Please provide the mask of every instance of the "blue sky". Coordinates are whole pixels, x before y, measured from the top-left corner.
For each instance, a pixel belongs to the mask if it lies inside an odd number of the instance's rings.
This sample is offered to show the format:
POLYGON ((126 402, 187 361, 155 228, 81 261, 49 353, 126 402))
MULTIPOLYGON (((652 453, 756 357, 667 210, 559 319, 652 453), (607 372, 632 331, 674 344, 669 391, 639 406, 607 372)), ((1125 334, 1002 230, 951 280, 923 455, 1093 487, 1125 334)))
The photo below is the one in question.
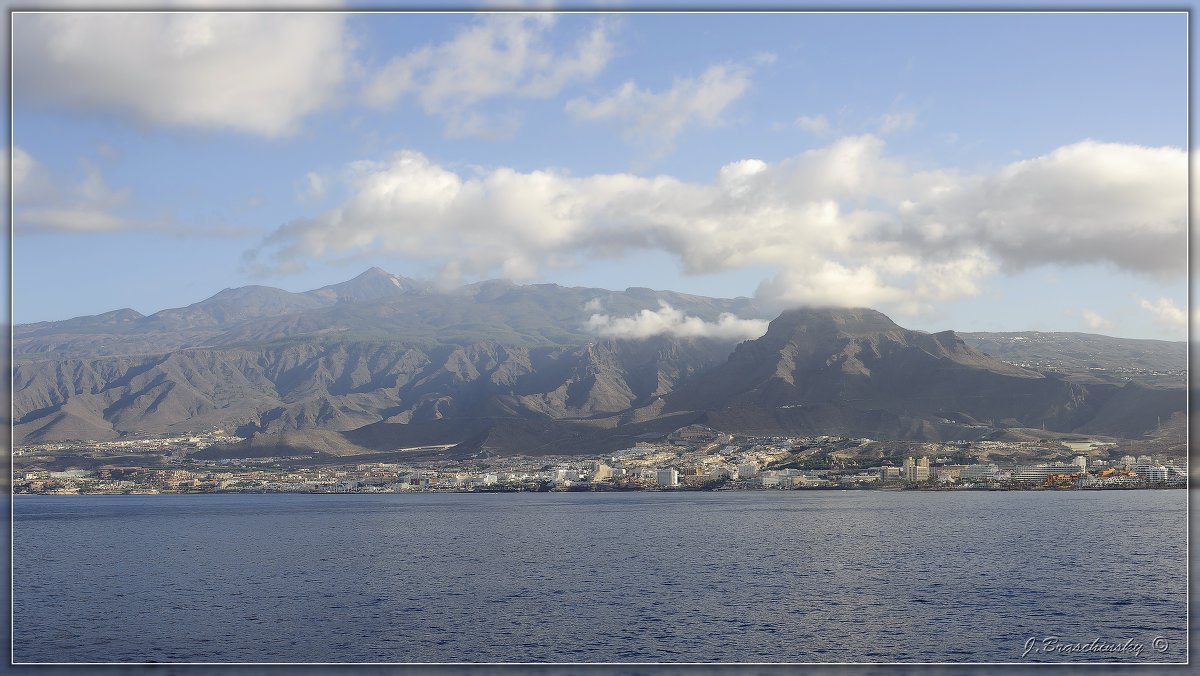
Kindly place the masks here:
POLYGON ((448 285, 494 277, 610 288, 644 286, 719 296, 756 296, 775 307, 811 304, 871 305, 909 327, 930 330, 1052 330, 1180 340, 1186 336, 1187 15, 1181 13, 573 14, 20 14, 13 16, 13 313, 16 323, 60 319, 130 306, 144 314, 197 301, 227 287, 262 284, 300 291, 347 279, 371 266, 448 285))

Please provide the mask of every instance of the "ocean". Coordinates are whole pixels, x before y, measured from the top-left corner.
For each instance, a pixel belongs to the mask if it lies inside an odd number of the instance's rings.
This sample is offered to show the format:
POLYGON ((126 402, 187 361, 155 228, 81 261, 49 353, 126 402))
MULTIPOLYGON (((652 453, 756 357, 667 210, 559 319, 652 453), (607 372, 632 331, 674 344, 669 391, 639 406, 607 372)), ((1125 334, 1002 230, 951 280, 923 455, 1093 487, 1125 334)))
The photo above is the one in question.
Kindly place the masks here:
POLYGON ((13 506, 13 658, 15 662, 806 662, 1183 662, 1187 655, 1187 490, 1087 492, 744 491, 599 493, 270 495, 16 496, 13 506))

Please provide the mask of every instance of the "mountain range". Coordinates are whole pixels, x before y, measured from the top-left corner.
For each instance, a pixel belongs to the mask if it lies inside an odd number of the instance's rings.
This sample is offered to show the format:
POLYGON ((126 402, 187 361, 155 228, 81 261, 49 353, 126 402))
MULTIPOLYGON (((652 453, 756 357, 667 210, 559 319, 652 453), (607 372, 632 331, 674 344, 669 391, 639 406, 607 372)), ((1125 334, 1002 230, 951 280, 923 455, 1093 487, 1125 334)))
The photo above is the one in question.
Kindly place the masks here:
POLYGON ((247 438, 236 453, 276 453, 283 449, 339 455, 399 453, 422 446, 453 446, 451 454, 594 452, 624 447, 696 422, 726 431, 768 434, 834 434, 902 439, 976 439, 1019 428, 1139 439, 1186 415, 1186 344, 1118 339, 1088 334, 932 334, 904 329, 874 309, 800 308, 774 316, 750 298, 721 299, 639 288, 621 291, 492 280, 445 291, 374 268, 349 281, 298 294, 261 285, 226 289, 198 303, 145 316, 133 310, 14 327, 13 406, 15 443, 116 438, 223 429, 247 438), (668 311, 687 317, 689 330, 653 335, 595 319, 630 318, 668 311), (747 340, 714 328, 736 321, 769 319, 765 335, 747 340))

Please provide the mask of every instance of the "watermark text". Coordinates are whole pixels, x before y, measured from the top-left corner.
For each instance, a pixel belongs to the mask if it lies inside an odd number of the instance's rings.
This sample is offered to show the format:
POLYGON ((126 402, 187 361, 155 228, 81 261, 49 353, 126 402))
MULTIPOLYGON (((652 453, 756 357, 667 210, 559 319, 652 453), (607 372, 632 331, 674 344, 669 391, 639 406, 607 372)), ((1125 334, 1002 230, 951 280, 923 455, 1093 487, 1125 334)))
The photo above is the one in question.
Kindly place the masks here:
MULTIPOLYGON (((1030 655, 1045 655, 1064 658, 1081 655, 1107 655, 1115 657, 1140 657, 1147 648, 1145 643, 1132 639, 1121 641, 1109 641, 1098 637, 1086 642, 1082 642, 1065 640, 1057 636, 1047 636, 1043 637, 1029 637, 1024 643, 1022 655, 1023 659, 1030 655)), ((1150 649, 1165 654, 1170 646, 1169 641, 1162 637, 1155 637, 1150 643, 1150 649)))

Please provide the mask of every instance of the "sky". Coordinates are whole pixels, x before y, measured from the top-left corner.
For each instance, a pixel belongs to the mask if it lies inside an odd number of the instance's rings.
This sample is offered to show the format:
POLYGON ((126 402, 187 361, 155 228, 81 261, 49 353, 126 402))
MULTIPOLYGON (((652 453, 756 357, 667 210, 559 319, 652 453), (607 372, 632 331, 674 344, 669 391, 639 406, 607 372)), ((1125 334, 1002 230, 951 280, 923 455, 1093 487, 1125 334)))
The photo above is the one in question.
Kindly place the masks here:
POLYGON ((638 286, 725 297, 753 296, 770 308, 823 305, 875 307, 906 327, 934 331, 1076 331, 1183 341, 1187 336, 1188 25, 1185 13, 619 13, 615 12, 447 13, 32 13, 13 14, 11 140, 13 321, 55 320, 129 307, 146 314, 199 301, 227 287, 261 284, 299 292, 348 279, 373 266, 447 287, 488 278, 616 289, 638 286))

